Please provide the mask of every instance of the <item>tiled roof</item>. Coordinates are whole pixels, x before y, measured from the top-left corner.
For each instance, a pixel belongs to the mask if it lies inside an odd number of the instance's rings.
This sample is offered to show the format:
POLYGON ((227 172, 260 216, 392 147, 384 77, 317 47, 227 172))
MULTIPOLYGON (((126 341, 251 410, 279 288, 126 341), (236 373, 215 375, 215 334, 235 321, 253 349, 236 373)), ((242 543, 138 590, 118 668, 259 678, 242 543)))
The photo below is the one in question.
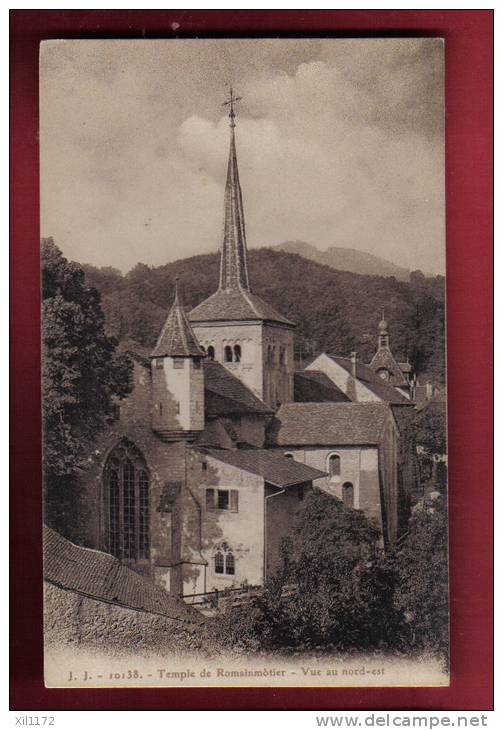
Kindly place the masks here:
POLYGON ((219 362, 205 360, 203 364, 205 393, 208 397, 206 408, 209 415, 225 415, 230 412, 237 413, 252 413, 268 415, 273 412, 245 385, 219 362))
MULTIPOLYGON (((357 362, 356 374, 358 379, 372 391, 376 395, 384 401, 391 404, 398 405, 402 404, 404 405, 412 403, 406 397, 400 393, 391 385, 383 381, 370 366, 357 362)), ((329 355, 329 357, 340 365, 352 375, 352 366, 351 359, 339 356, 329 355)))
POLYGON ((168 594, 161 588, 120 563, 115 557, 106 553, 77 546, 53 530, 44 526, 44 579, 62 588, 82 594, 94 599, 128 608, 162 615, 175 619, 200 624, 203 620, 197 612, 185 605, 183 601, 168 594))
POLYGON ((380 347, 370 362, 370 367, 375 371, 384 368, 388 370, 391 375, 388 382, 394 386, 406 386, 407 382, 400 367, 396 361, 388 347, 380 347))
POLYGON ((228 321, 273 321, 293 327, 295 325, 256 295, 241 288, 229 289, 220 288, 213 294, 192 310, 187 317, 193 323, 199 322, 228 321))
POLYGON ((176 291, 174 302, 152 353, 151 357, 175 356, 186 357, 200 357, 204 356, 204 352, 201 348, 186 316, 178 296, 178 291, 176 291))
POLYGON ((384 423, 390 413, 389 407, 383 403, 290 403, 281 405, 269 429, 268 440, 271 445, 286 446, 310 445, 314 446, 357 445, 374 445, 380 442, 384 423))
POLYGON ((201 447, 200 451, 217 460, 253 474, 263 477, 265 481, 275 486, 284 488, 311 481, 327 475, 323 472, 290 459, 272 451, 263 449, 221 449, 201 447))
POLYGON ((313 370, 303 370, 294 372, 294 402, 350 402, 350 398, 340 389, 333 382, 324 372, 313 370))

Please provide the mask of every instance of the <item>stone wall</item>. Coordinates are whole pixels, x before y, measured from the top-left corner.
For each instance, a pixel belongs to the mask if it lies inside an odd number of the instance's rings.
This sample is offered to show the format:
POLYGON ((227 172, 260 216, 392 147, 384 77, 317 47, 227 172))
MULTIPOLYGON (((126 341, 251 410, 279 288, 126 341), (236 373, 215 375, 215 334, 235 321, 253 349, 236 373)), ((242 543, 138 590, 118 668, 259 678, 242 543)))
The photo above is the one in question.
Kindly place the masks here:
POLYGON ((134 610, 98 601, 81 595, 46 582, 44 586, 44 642, 46 647, 66 645, 112 652, 156 650, 160 652, 183 653, 190 651, 211 651, 203 624, 193 624, 159 615, 134 610))

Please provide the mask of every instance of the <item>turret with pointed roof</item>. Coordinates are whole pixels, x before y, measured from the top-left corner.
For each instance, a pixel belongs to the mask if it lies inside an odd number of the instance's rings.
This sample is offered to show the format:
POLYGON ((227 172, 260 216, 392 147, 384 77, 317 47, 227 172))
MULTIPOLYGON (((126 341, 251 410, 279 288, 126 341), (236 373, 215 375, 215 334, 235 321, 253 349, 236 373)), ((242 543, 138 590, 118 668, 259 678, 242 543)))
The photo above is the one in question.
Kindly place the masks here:
POLYGON ((202 363, 205 353, 199 344, 196 336, 185 314, 176 282, 174 301, 155 347, 150 356, 151 362, 152 404, 151 402, 152 429, 166 440, 185 438, 191 438, 204 429, 204 379, 202 363))
POLYGON ((171 309, 152 353, 150 357, 162 357, 166 356, 187 357, 203 357, 205 353, 201 348, 192 328, 185 314, 181 301, 178 289, 178 278, 175 282, 175 297, 171 309))
POLYGON ((239 177, 236 147, 234 104, 241 99, 235 96, 231 87, 230 98, 225 104, 229 106, 230 130, 230 144, 224 200, 224 228, 221 252, 219 285, 217 291, 190 312, 189 317, 199 342, 204 346, 210 359, 216 359, 229 369, 269 406, 275 408, 279 403, 291 401, 293 397, 293 331, 295 324, 279 313, 269 304, 252 292, 248 273, 245 222, 241 187, 239 177))

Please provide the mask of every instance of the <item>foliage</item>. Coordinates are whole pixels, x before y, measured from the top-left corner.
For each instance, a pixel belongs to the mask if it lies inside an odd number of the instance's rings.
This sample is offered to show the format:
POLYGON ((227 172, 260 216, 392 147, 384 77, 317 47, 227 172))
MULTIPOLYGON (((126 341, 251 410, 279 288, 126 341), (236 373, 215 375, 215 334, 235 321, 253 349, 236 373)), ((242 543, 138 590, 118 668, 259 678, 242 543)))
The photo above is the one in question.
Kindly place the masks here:
POLYGON ((52 239, 44 239, 42 245, 43 400, 44 436, 44 471, 46 484, 64 483, 82 463, 82 459, 89 442, 95 439, 112 413, 113 397, 124 397, 132 388, 132 364, 126 356, 117 354, 116 343, 104 333, 104 316, 100 304, 100 295, 96 290, 87 286, 82 268, 76 263, 66 261, 52 239))
POLYGON ((414 512, 410 522, 408 535, 396 557, 395 565, 398 577, 396 595, 396 605, 404 614, 407 620, 407 639, 411 649, 425 650, 442 654, 446 659, 448 652, 448 567, 447 547, 448 535, 447 506, 444 499, 440 498, 433 502, 425 502, 424 509, 414 512))
POLYGON ((416 444, 421 446, 429 456, 445 454, 447 450, 446 417, 444 404, 436 401, 429 401, 425 407, 418 412, 414 420, 414 436, 416 444))
MULTIPOLYGON (((368 276, 337 270, 277 249, 263 248, 249 251, 249 269, 254 291, 283 314, 298 324, 296 335, 296 349, 307 354, 323 351, 346 355, 355 349, 362 361, 369 362, 376 349, 376 331, 383 307, 390 326, 392 348, 399 361, 408 357, 419 373, 437 383, 444 382, 444 277, 427 278, 420 272, 412 272, 410 281, 397 281, 394 277, 368 276)), ((192 257, 157 267, 138 264, 126 276, 120 276, 116 270, 85 266, 86 279, 102 293, 107 332, 121 339, 132 339, 150 347, 154 344, 173 298, 175 277, 180 276, 185 304, 190 309, 214 292, 219 278, 219 254, 192 257)))
POLYGON ((279 575, 242 609, 231 609, 219 616, 218 629, 231 645, 250 649, 287 648, 306 649, 351 648, 368 649, 388 646, 397 636, 399 615, 393 604, 394 579, 393 566, 386 561, 378 548, 379 531, 361 512, 347 508, 339 501, 323 492, 316 491, 306 497, 294 524, 292 539, 283 544, 283 563, 279 575), (285 592, 290 585, 296 587, 287 599, 285 592))

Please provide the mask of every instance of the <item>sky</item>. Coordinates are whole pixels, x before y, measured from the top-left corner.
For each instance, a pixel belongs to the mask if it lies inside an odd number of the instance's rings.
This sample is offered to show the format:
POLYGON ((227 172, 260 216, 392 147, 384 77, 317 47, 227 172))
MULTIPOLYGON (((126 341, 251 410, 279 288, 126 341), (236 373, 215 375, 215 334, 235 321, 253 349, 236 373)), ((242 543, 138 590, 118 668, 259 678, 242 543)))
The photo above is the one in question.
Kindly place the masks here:
POLYGON ((100 266, 112 266, 126 272, 138 262, 155 265, 219 249, 222 237, 223 199, 230 130, 224 103, 230 82, 243 99, 237 106, 236 140, 249 249, 298 239, 324 250, 333 245, 366 251, 402 266, 437 274, 445 271, 443 45, 440 39, 169 40, 83 40, 49 41, 42 44, 40 70, 41 236, 51 236, 69 259, 100 266))

